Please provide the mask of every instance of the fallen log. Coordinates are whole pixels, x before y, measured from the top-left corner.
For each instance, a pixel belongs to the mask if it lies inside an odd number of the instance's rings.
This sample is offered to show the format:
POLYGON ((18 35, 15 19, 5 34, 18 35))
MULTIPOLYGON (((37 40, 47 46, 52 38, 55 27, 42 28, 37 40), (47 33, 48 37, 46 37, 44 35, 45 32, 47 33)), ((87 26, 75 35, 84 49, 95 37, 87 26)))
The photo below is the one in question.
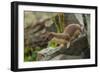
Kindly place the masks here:
MULTIPOLYGON (((84 58, 84 53, 86 53, 83 51, 87 49, 90 50, 88 46, 88 43, 86 35, 83 35, 81 36, 77 39, 72 42, 70 47, 69 48, 63 47, 65 48, 58 48, 60 47, 54 48, 50 48, 50 47, 42 50, 37 53, 37 60, 40 61, 45 61, 50 60, 54 58, 55 60, 54 56, 55 57, 60 54, 69 55, 71 55, 70 57, 70 60, 72 58, 73 59, 73 57, 71 57, 72 56, 76 57, 74 56, 81 56, 81 58, 84 58), (80 55, 82 55, 83 53, 83 56, 80 55)), ((90 55, 89 52, 88 53, 87 51, 88 55, 90 55)), ((68 59, 68 55, 67 57, 67 58, 64 59, 68 59)), ((79 58, 80 60, 80 57, 79 58)), ((86 58, 86 57, 85 56, 85 58, 86 58)))
POLYGON ((67 60, 72 59, 70 60, 75 59, 82 59, 84 57, 82 55, 76 56, 70 55, 60 54, 55 57, 50 60, 66 60, 69 59, 67 60))
POLYGON ((41 61, 49 60, 53 57, 54 57, 59 54, 59 50, 61 50, 61 48, 45 48, 47 49, 43 49, 43 50, 38 52, 37 56, 37 60, 43 60, 41 61))

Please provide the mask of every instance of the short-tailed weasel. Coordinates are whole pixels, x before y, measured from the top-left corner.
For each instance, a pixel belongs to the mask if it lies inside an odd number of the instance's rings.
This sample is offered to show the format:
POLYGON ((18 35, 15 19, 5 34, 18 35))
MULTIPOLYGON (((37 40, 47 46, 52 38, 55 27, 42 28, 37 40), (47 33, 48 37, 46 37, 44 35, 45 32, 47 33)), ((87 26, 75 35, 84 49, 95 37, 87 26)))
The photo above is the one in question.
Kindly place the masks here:
POLYGON ((55 36, 54 37, 52 40, 56 41, 57 43, 60 47, 64 47, 66 45, 68 49, 70 46, 70 42, 75 39, 82 33, 83 29, 82 25, 78 24, 70 24, 64 28, 64 32, 63 33, 59 33, 51 32, 51 35, 55 36))

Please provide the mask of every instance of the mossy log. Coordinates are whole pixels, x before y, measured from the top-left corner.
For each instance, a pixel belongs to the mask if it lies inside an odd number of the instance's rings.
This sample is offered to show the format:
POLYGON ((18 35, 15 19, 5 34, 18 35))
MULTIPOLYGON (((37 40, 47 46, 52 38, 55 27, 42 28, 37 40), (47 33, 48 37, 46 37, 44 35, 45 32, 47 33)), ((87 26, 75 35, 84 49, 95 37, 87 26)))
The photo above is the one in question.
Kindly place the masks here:
POLYGON ((60 60, 71 59, 71 60, 74 59, 82 59, 83 58, 82 55, 75 56, 71 55, 60 54, 51 59, 52 60, 60 60))
MULTIPOLYGON (((55 59, 54 57, 58 56, 59 54, 63 54, 67 56, 70 55, 70 59, 72 58, 73 59, 73 57, 75 57, 78 56, 80 60, 80 58, 87 58, 88 57, 89 58, 90 56, 89 56, 90 54, 89 51, 90 50, 88 46, 88 41, 87 41, 87 38, 86 35, 83 35, 78 38, 72 42, 69 48, 59 48, 58 46, 57 48, 46 48, 46 49, 44 49, 38 52, 38 56, 37 56, 37 59, 38 61, 45 61, 45 60, 50 60, 54 58, 55 59), (85 56, 85 54, 87 55, 85 56), (88 51, 88 52, 87 52, 88 51), (72 57, 71 57, 72 56, 72 57)), ((68 57, 66 57, 66 60, 68 57)), ((61 59, 59 58, 59 59, 61 59)))

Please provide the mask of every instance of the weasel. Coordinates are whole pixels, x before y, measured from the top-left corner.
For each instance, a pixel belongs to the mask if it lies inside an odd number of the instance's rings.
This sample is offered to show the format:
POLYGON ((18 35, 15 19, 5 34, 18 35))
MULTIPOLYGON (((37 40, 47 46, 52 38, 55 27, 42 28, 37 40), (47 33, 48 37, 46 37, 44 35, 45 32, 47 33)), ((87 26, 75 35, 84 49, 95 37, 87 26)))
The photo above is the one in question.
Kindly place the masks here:
POLYGON ((59 33, 51 32, 51 35, 55 36, 54 37, 52 40, 56 41, 57 43, 60 47, 64 47, 66 45, 68 49, 70 46, 71 41, 75 39, 82 33, 83 29, 82 25, 78 24, 69 24, 69 25, 65 27, 63 33, 59 33))

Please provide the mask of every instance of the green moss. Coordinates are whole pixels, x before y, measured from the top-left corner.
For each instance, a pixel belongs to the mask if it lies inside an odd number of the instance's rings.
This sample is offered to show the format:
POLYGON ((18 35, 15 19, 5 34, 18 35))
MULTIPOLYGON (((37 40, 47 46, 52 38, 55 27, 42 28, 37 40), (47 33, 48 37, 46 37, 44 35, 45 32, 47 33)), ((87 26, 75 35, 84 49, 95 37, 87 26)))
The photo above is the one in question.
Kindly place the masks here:
POLYGON ((54 40, 50 40, 52 41, 49 41, 48 47, 51 47, 56 48, 57 46, 57 44, 54 40))

